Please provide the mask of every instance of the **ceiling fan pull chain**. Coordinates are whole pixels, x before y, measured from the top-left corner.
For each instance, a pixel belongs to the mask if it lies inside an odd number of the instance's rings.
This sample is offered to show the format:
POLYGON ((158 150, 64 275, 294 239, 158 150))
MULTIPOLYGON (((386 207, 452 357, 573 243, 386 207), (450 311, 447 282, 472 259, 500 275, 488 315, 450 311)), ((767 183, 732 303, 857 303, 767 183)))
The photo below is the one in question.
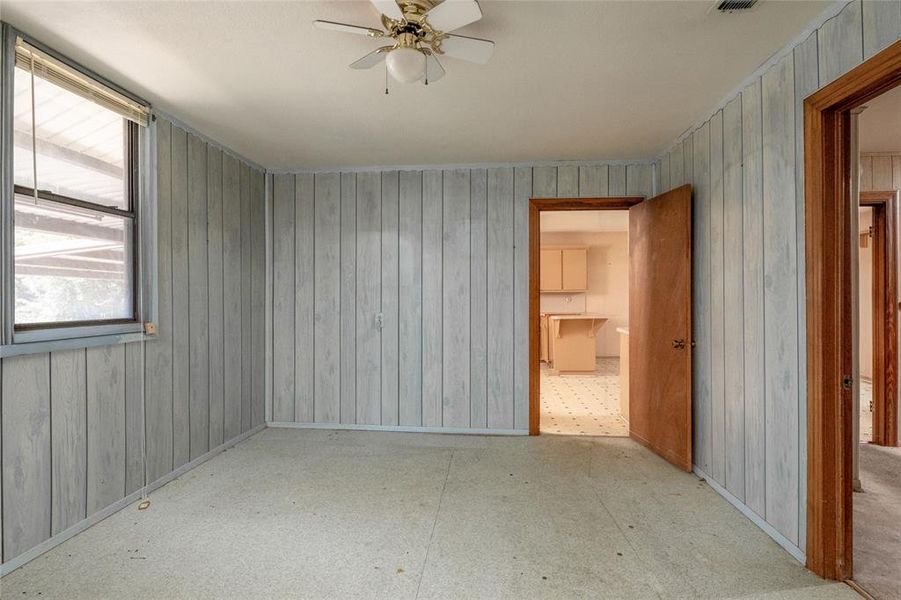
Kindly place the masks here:
POLYGON ((385 75, 385 95, 389 95, 388 80, 388 71, 387 64, 386 62, 385 75))
POLYGON ((425 68, 425 78, 424 82, 425 86, 429 86, 428 79, 428 70, 429 60, 428 62, 429 55, 426 55, 425 68))

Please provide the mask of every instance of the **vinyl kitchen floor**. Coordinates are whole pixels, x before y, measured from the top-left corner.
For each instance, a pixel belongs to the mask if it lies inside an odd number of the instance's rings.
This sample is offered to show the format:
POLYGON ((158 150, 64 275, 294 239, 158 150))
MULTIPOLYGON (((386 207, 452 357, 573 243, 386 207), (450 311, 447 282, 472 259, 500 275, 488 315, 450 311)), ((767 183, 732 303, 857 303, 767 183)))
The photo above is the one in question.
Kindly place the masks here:
POLYGON ((628 437, 628 424, 619 412, 619 358, 599 358, 597 373, 592 375, 554 375, 546 365, 542 363, 540 379, 541 417, 540 431, 553 434, 628 437))

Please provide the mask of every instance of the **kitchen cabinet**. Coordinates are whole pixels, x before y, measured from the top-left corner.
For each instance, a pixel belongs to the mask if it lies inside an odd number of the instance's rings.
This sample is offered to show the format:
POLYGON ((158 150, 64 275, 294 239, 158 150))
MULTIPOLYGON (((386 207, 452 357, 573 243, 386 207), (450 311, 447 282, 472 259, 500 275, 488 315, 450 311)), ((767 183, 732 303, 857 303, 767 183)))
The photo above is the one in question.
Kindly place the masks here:
POLYGON ((562 258, 561 251, 556 249, 542 249, 540 252, 540 291, 562 291, 562 258))
POLYGON ((541 248, 540 253, 540 292, 583 292, 587 290, 587 247, 565 247, 563 248, 541 248))

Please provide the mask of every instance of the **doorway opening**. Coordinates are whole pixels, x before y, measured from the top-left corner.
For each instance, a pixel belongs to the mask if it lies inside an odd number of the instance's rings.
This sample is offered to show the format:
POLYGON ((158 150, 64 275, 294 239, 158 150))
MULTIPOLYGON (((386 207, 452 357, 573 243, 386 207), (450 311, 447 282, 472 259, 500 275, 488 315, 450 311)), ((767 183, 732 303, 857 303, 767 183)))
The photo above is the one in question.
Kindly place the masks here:
MULTIPOLYGON (((860 513, 868 484, 862 480, 863 494, 853 494, 857 470, 858 450, 876 445, 859 445, 860 389, 866 386, 858 359, 861 349, 860 305, 867 300, 869 290, 860 289, 858 268, 872 267, 879 288, 872 284, 872 346, 873 440, 897 442, 897 290, 897 269, 875 263, 877 254, 888 262, 897 258, 897 238, 888 239, 890 227, 897 229, 897 193, 859 194, 859 184, 864 183, 860 170, 857 128, 861 107, 901 85, 901 42, 896 43, 804 100, 805 212, 807 301, 807 374, 808 378, 807 441, 807 567, 828 579, 845 580, 857 577, 855 543, 860 538, 858 529, 869 517, 886 518, 881 508, 871 508, 872 515, 860 513), (869 212, 860 213, 861 206, 871 209, 874 226, 873 237, 862 238, 858 219, 869 217, 869 212), (873 265, 858 263, 860 245, 864 240, 873 251, 873 265), (886 222, 880 229, 882 214, 886 222)), ((874 553, 896 565, 901 549, 889 534, 874 553)), ((896 578, 897 569, 878 569, 896 578)), ((897 495, 885 506, 898 507, 897 495)), ((887 524, 880 529, 890 534, 891 529, 887 524)))
POLYGON ((539 277, 540 331, 540 429, 544 434, 628 437, 628 308, 629 286, 629 210, 601 210, 597 211, 543 211, 540 216, 540 273, 539 277))
MULTIPOLYGON (((691 186, 686 185, 652 198, 630 197, 579 199, 531 199, 529 205, 529 283, 530 435, 537 435, 547 426, 548 431, 581 435, 627 435, 683 470, 690 471, 692 462, 692 341, 692 231, 691 186), (546 230, 542 250, 541 214, 553 211, 628 211, 618 218, 628 225, 628 257, 615 280, 606 285, 627 288, 626 299, 615 309, 610 297, 591 305, 578 294, 587 293, 592 260, 589 239, 561 239, 546 230), (575 382, 550 381, 554 377, 597 372, 600 368, 600 379, 591 381, 601 388, 607 382, 606 400, 599 409, 621 419, 617 430, 594 419, 585 401, 592 392, 575 382), (620 354, 619 360, 598 364, 598 346, 604 346, 610 354, 620 354), (596 338, 610 320, 614 322, 605 340, 596 338), (554 391, 568 397, 572 405, 566 406, 554 398, 554 391), (620 406, 620 390, 628 394, 628 408, 620 406), (558 388, 545 394, 541 383, 558 388), (624 352, 617 348, 625 339, 629 342, 624 352), (622 370, 620 361, 627 356, 627 367, 622 370), (544 407, 549 423, 541 422, 544 407), (623 316, 622 303, 628 307, 623 316), (599 424, 588 429, 589 422, 599 424)), ((589 223, 592 213, 584 212, 576 218, 556 220, 589 223)), ((617 219, 616 214, 595 215, 609 226, 617 219)))

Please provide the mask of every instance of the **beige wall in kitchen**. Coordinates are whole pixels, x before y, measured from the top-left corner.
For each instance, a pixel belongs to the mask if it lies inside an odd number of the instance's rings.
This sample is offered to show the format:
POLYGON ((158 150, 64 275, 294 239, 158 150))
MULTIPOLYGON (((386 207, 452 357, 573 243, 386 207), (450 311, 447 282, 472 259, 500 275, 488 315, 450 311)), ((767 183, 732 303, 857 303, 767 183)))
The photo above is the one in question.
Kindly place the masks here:
MULTIPOLYGON (((599 330, 597 340, 597 356, 619 356, 619 335, 615 329, 628 325, 628 284, 629 248, 627 232, 558 233, 547 232, 541 234, 541 244, 549 246, 564 245, 580 245, 588 247, 588 291, 585 295, 585 312, 607 315, 609 319, 599 330)), ((543 299, 550 295, 542 294, 543 299)))

